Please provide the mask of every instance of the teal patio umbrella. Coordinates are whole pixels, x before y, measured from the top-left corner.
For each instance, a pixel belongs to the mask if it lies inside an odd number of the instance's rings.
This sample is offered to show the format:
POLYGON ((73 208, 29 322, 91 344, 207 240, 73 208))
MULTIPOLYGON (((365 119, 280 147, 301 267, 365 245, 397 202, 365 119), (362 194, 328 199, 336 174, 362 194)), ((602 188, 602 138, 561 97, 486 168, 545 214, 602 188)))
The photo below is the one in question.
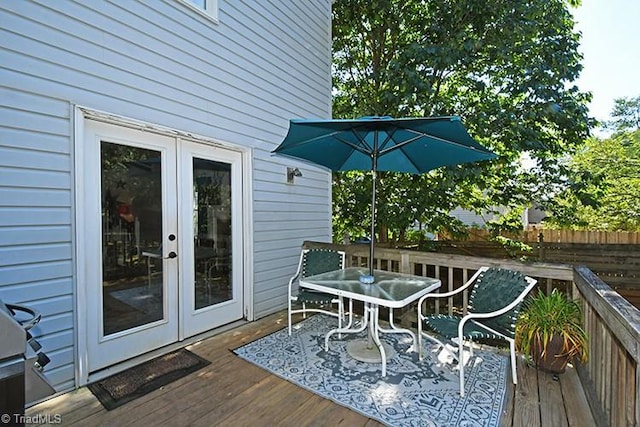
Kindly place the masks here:
POLYGON ((357 119, 341 119, 311 120, 297 119, 291 120, 288 133, 283 141, 273 152, 278 154, 300 159, 338 171, 360 170, 372 172, 373 182, 371 210, 370 275, 373 275, 373 265, 375 230, 376 196, 376 176, 378 171, 390 171, 421 174, 440 167, 490 159, 495 158, 495 154, 475 141, 468 133, 458 116, 395 119, 387 116, 371 116, 357 119))

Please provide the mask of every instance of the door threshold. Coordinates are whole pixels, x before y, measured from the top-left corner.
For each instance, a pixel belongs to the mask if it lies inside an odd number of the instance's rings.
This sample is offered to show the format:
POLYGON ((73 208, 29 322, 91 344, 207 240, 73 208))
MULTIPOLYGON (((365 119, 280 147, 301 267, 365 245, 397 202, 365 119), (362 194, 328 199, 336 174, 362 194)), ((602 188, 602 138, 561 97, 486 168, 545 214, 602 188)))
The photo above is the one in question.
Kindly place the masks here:
MULTIPOLYGON (((154 350, 105 368, 96 371, 89 374, 87 384, 102 380, 103 379, 155 358, 166 354, 181 348, 186 348, 199 342, 243 325, 249 322, 245 319, 241 319, 208 331, 199 334, 154 350)), ((83 383, 81 386, 87 385, 83 383)))

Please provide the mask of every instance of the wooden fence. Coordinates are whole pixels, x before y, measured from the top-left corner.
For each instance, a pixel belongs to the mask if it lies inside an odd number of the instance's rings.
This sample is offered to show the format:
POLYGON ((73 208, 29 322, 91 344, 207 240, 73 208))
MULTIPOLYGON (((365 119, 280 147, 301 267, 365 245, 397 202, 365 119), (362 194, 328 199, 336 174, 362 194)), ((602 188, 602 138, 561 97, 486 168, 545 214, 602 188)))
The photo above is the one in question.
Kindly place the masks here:
POLYGON ((435 241, 432 245, 436 251, 444 253, 495 258, 508 258, 525 259, 532 261, 554 262, 575 265, 583 265, 587 267, 634 305, 640 308, 640 244, 596 244, 562 243, 542 241, 530 244, 532 252, 511 251, 496 242, 482 241, 435 241))
MULTIPOLYGON (((506 236, 512 238, 528 243, 533 243, 541 240, 545 242, 568 243, 595 244, 640 244, 640 232, 610 231, 565 230, 547 229, 534 226, 530 226, 518 234, 506 236)), ((471 228, 466 238, 455 240, 476 241, 485 241, 489 240, 491 236, 488 230, 475 228, 471 228)), ((450 239, 450 236, 440 233, 437 238, 445 240, 450 239)))
POLYGON ((591 244, 640 244, 640 233, 636 232, 595 231, 565 230, 537 229, 533 227, 526 230, 527 241, 532 242, 538 241, 541 233, 544 242, 572 243, 591 244))
MULTIPOLYGON (((594 417, 599 425, 616 427, 637 426, 640 422, 640 312, 586 267, 546 262, 522 262, 511 259, 501 259, 396 249, 376 248, 374 268, 434 277, 442 281, 441 293, 458 288, 481 266, 497 266, 518 271, 538 279, 538 289, 548 292, 557 287, 571 294, 582 303, 585 329, 588 333, 590 357, 586 364, 578 364, 577 368, 582 385, 589 402, 594 417)), ((327 247, 346 251, 349 265, 368 266, 369 245, 339 245, 311 242, 305 242, 305 247, 327 247)), ((445 307, 434 306, 435 311, 445 310, 449 313, 466 304, 469 296, 465 293, 459 301, 449 298, 445 307)), ((416 319, 415 306, 405 313, 405 318, 416 319)))

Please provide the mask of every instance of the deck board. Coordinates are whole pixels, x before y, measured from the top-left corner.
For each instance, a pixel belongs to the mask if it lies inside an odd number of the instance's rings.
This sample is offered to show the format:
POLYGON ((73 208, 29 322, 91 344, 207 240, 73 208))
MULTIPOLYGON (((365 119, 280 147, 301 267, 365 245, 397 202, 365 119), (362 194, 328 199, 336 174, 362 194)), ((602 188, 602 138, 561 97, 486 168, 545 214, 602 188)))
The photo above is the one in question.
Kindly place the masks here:
MULTIPOLYGON (((378 427, 382 424, 286 381, 234 355, 231 350, 276 331, 286 326, 286 312, 281 312, 220 334, 192 345, 187 348, 210 361, 211 365, 111 411, 106 411, 88 389, 84 387, 41 403, 27 410, 27 416, 48 416, 60 414, 64 426, 108 425, 131 426, 145 425, 164 426, 187 425, 199 426, 222 425, 245 426, 266 425, 293 426, 333 426, 378 427)), ((561 425, 578 426, 595 426, 577 376, 571 367, 556 381, 528 366, 518 358, 518 383, 515 387, 510 383, 506 392, 505 408, 500 424, 506 427, 561 425)))
POLYGON ((518 358, 518 383, 515 389, 515 398, 513 402, 513 406, 508 407, 513 411, 513 427, 539 427, 541 423, 540 418, 538 380, 537 371, 523 363, 521 358, 518 358))
POLYGON ((538 370, 538 386, 540 391, 539 395, 540 405, 540 412, 545 415, 541 417, 541 427, 568 427, 568 422, 564 405, 563 396, 559 379, 555 380, 552 374, 542 372, 538 370))
POLYGON ((561 377, 560 382, 569 426, 574 426, 576 427, 588 425, 597 425, 588 405, 585 393, 581 386, 579 378, 575 369, 568 367, 566 371, 561 377))

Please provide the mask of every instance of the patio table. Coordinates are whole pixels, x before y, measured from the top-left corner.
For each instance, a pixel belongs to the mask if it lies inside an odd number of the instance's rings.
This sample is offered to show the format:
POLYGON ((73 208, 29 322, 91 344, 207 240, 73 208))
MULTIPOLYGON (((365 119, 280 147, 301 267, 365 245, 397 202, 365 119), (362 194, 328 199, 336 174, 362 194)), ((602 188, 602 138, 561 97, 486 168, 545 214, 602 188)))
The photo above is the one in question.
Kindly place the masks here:
POLYGON ((369 268, 351 267, 343 269, 324 273, 300 279, 300 286, 310 289, 332 294, 342 297, 364 302, 364 308, 363 319, 360 326, 352 327, 351 321, 346 327, 333 329, 325 335, 325 350, 328 351, 330 337, 336 333, 342 334, 359 333, 368 328, 368 339, 362 341, 358 340, 349 342, 347 346, 347 352, 354 358, 365 362, 382 364, 382 376, 386 377, 386 362, 389 349, 385 349, 379 338, 379 333, 406 333, 411 336, 416 350, 417 340, 415 335, 411 330, 395 326, 393 320, 393 309, 404 307, 440 287, 442 282, 438 279, 380 270, 374 270, 374 280, 372 284, 362 283, 361 277, 369 275, 369 268), (381 328, 378 316, 380 306, 388 308, 390 329, 381 328))

